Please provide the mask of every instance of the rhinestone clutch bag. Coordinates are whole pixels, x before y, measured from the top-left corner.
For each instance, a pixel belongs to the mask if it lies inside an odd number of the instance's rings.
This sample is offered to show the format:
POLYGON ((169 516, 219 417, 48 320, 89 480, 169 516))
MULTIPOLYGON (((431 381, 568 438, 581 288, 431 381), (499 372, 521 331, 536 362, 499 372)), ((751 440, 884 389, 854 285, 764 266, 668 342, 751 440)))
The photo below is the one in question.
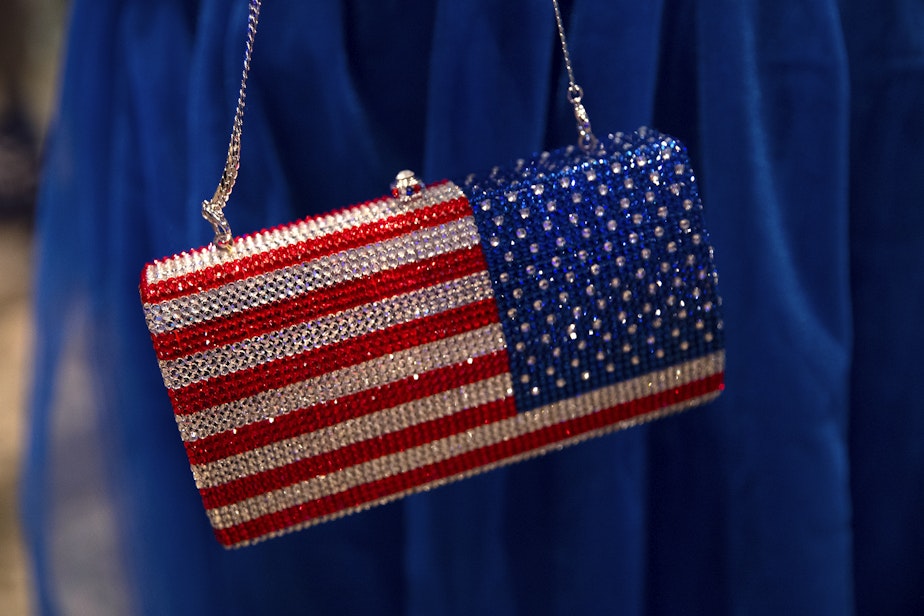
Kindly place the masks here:
MULTIPOLYGON (((583 122, 585 145, 546 153, 454 183, 444 182, 425 187, 406 171, 399 175, 393 196, 231 240, 226 224, 216 224, 215 244, 152 263, 142 273, 141 295, 156 354, 203 503, 219 541, 226 546, 244 545, 312 525, 704 403, 723 389, 724 351, 716 273, 696 183, 685 148, 673 138, 650 130, 596 140, 583 122)), ((206 212, 214 224, 221 209, 206 212)))
POLYGON ((332 518, 702 403, 722 391, 724 358, 715 271, 693 174, 682 146, 670 137, 649 131, 607 140, 607 154, 590 158, 577 148, 562 150, 462 183, 440 183, 406 199, 386 198, 235 240, 233 253, 212 247, 155 262, 145 269, 141 289, 146 318, 196 481, 216 534, 224 545, 243 544, 332 518))

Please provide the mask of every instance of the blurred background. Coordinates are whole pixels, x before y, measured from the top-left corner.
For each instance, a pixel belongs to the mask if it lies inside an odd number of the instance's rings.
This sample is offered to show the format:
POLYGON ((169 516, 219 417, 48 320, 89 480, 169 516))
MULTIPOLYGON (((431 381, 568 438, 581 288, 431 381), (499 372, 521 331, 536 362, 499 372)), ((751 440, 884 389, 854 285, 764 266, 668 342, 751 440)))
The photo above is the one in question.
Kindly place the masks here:
MULTIPOLYGON (((646 69, 630 72, 655 88, 709 87, 715 100, 675 111, 670 95, 637 106, 641 113, 663 114, 678 123, 708 117, 713 129, 724 128, 710 150, 717 161, 730 161, 734 149, 719 147, 745 131, 745 119, 756 123, 746 129, 759 146, 734 168, 745 171, 719 183, 730 217, 721 222, 729 252, 744 256, 722 276, 740 286, 729 286, 730 297, 756 303, 759 310, 739 309, 741 332, 761 333, 754 341, 740 342, 736 399, 749 412, 731 414, 731 404, 694 429, 701 440, 682 438, 691 421, 666 428, 631 451, 654 459, 679 444, 683 454, 661 466, 640 464, 641 470, 618 467, 629 487, 657 494, 636 509, 645 512, 613 526, 612 539, 640 524, 646 531, 629 555, 612 558, 625 571, 640 563, 652 571, 638 598, 655 612, 693 597, 732 611, 772 612, 774 606, 825 607, 813 613, 851 613, 850 604, 861 614, 924 613, 921 609, 898 611, 898 605, 921 605, 923 536, 921 530, 920 433, 920 349, 920 285, 920 247, 921 212, 908 196, 924 193, 916 166, 924 129, 921 120, 924 12, 904 2, 870 3, 842 1, 838 3, 786 3, 786 10, 775 10, 773 3, 759 3, 761 8, 702 2, 701 21, 681 11, 665 11, 664 36, 675 41, 657 79, 646 69), (829 188, 849 179, 826 171, 848 172, 842 146, 850 138, 857 173, 849 178, 854 210, 847 214, 847 195, 829 188), (773 289, 793 289, 793 296, 765 300, 765 277, 752 274, 785 270, 773 289), (701 54, 688 54, 687 44, 703 25, 703 33, 722 33, 701 54), (862 240, 849 247, 836 243, 846 224, 862 240), (815 140, 807 155, 824 164, 806 165, 800 148, 809 132, 815 140), (700 59, 712 69, 704 77, 684 68, 700 59), (780 314, 797 316, 780 336, 775 326, 780 314), (812 223, 821 220, 827 244, 819 244, 812 223), (845 85, 850 72, 851 96, 823 84, 845 85), (677 507, 693 493, 705 495, 691 507, 677 507), (731 63, 727 51, 743 49, 749 54, 731 63), (758 85, 774 95, 755 103, 758 85), (840 308, 853 301, 853 324, 840 308), (849 335, 858 332, 855 354, 849 350, 849 335), (833 49, 841 54, 845 36, 848 56, 829 57, 833 49), (752 239, 770 251, 747 250, 752 239), (803 178, 823 177, 803 190, 803 178), (748 84, 740 101, 731 91, 748 84), (835 262, 841 269, 831 270, 819 264, 835 262), (750 186, 749 173, 762 178, 750 186), (846 114, 848 102, 855 111, 852 118, 846 114), (853 360, 853 373, 843 366, 853 360), (723 127, 724 114, 733 122, 723 127), (896 182, 895 168, 904 170, 896 182), (802 538, 820 541, 803 545, 802 538), (819 119, 826 128, 817 133, 819 119)), ((0 0, 0 337, 0 572, 0 616, 30 614, 31 581, 21 538, 18 501, 21 461, 26 435, 33 327, 30 321, 32 233, 37 180, 46 128, 53 124, 62 41, 68 3, 64 0, 0 0)), ((189 573, 219 549, 212 544, 188 480, 182 489, 165 480, 130 497, 130 505, 156 503, 148 518, 171 511, 173 504, 159 496, 184 493, 185 502, 171 519, 146 536, 126 534, 145 557, 136 567, 158 574, 147 595, 166 589, 162 605, 181 600, 186 588, 169 582, 173 570, 152 567, 186 555, 180 541, 160 551, 157 542, 179 529, 195 541, 195 559, 180 564, 189 573), (183 528, 177 520, 195 519, 200 526, 183 528)), ((210 579, 227 605, 239 598, 261 601, 265 589, 255 584, 236 584, 239 575, 262 574, 287 592, 278 601, 307 595, 316 588, 300 577, 274 576, 264 563, 306 561, 305 570, 331 569, 330 580, 338 576, 311 538, 303 537, 298 543, 220 563, 210 579), (315 555, 305 559, 298 549, 310 544, 315 555)), ((94 510, 61 537, 81 536, 81 551, 64 541, 57 544, 69 570, 81 573, 76 579, 59 579, 54 591, 63 596, 93 579, 104 590, 123 588, 103 574, 129 559, 96 559, 85 548, 106 552, 122 546, 100 545, 111 520, 94 510)), ((466 535, 439 534, 442 529, 465 529, 470 522, 463 512, 442 522, 438 514, 450 510, 458 493, 413 511, 433 526, 411 536, 418 546, 406 548, 423 572, 443 554, 478 552, 483 544, 464 545, 466 535)), ((267 81, 298 74, 302 69, 287 62, 291 48, 312 58, 321 53, 302 43, 302 26, 279 22, 276 27, 290 35, 266 59, 267 81)), ((495 570, 468 573, 467 567, 479 559, 464 557, 452 567, 415 579, 415 598, 429 600, 426 583, 433 579, 463 598, 471 594, 451 573, 465 570, 475 582, 487 584, 495 570)), ((314 130, 323 125, 328 117, 307 112, 279 87, 273 100, 287 105, 276 126, 282 135, 285 119, 299 117, 314 130)), ((153 56, 176 24, 165 20, 130 59, 137 61, 153 56)), ((65 471, 52 479, 74 480, 96 472, 95 458, 80 468, 61 463, 46 468, 65 471)), ((159 435, 179 452, 170 418, 125 423, 134 426, 159 425, 159 435)), ((529 546, 529 530, 503 539, 523 554, 547 557, 529 546)), ((223 3, 202 3, 212 8, 201 13, 214 19, 201 35, 215 35, 225 22, 213 18, 224 10, 223 3)), ((87 33, 81 66, 93 68, 101 49, 87 33)), ((322 535, 328 547, 354 532, 361 538, 367 527, 359 525, 322 535)), ((127 477, 139 476, 161 459, 146 453, 135 460, 127 477)), ((309 4, 291 1, 288 9, 321 32, 321 20, 309 20, 309 4)), ((390 556, 389 542, 368 549, 370 569, 390 556)), ((48 516, 41 527, 57 529, 78 516, 48 516)), ((125 31, 143 26, 147 8, 134 11, 125 31)), ((344 576, 336 590, 344 596, 353 589, 354 576, 344 576)), ((379 74, 370 64, 360 63, 369 86, 379 74)), ((210 601, 207 584, 197 590, 195 606, 210 601)), ((73 393, 71 373, 62 371, 62 391, 73 393)), ((554 528, 561 545, 568 545, 566 523, 554 528)), ((182 459, 173 456, 173 473, 187 473, 182 459)), ((307 139, 284 137, 294 153, 307 139)), ((169 82, 157 68, 150 88, 169 82)), ((310 81, 299 84, 302 99, 310 99, 310 81)), ((202 72, 189 71, 189 82, 204 83, 202 72)), ((656 24, 640 14, 626 24, 656 24)), ((67 413, 72 425, 84 426, 80 414, 67 413)), ((339 91, 331 89, 316 108, 329 103, 339 91)), ((201 153, 193 160, 204 170, 209 157, 201 153)), ((623 97, 613 89, 600 93, 618 102, 623 97)), ((382 589, 393 573, 386 570, 377 581, 382 589)), ((75 80, 72 90, 83 94, 89 87, 75 80)), ((483 39, 482 53, 491 48, 494 34, 483 39)), ((142 166, 139 162, 120 176, 123 181, 142 166)), ((217 37, 202 51, 218 53, 217 37)), ((464 159, 448 152, 446 165, 464 159)), ((527 510, 512 498, 511 512, 527 510)), ((223 123, 216 143, 227 143, 223 123)), ((65 211, 70 199, 58 199, 59 211, 65 211)), ((336 591, 318 601, 341 600, 336 591)), ((349 148, 342 149, 337 165, 349 156, 349 148)), ((112 442, 130 432, 123 425, 112 442)), ((82 270, 61 268, 58 277, 82 270)), ((536 517, 529 528, 540 528, 543 518, 536 517)), ((533 43, 537 38, 524 35, 516 40, 533 43)), ((444 3, 462 13, 462 3, 444 3)), ((380 28, 379 22, 370 19, 365 27, 380 28)), ((115 374, 107 374, 107 384, 118 381, 115 374)), ((129 62, 118 65, 124 78, 129 62)), ((451 108, 456 101, 448 100, 439 109, 451 108)), ((87 318, 86 332, 98 323, 87 318)), ((480 144, 466 135, 469 148, 480 144)), ((204 94, 195 109, 205 109, 204 94)), ((112 296, 130 295, 124 287, 112 296)), ((625 498, 638 498, 626 487, 625 498)), ((71 228, 59 225, 65 238, 71 228)))
POLYGON ((3 0, 0 10, 0 401, 0 564, 0 613, 13 616, 30 614, 30 587, 19 525, 17 497, 20 459, 25 437, 32 330, 30 317, 32 232, 38 171, 43 139, 53 113, 62 36, 67 4, 66 0, 3 0))

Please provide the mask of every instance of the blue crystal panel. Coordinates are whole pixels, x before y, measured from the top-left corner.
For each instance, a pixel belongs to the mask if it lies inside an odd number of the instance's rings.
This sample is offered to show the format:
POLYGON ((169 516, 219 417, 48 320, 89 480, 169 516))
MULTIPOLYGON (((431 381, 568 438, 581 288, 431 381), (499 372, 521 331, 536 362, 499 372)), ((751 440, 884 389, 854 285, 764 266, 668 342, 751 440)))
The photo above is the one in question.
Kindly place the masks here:
POLYGON ((507 340, 518 408, 521 412, 709 354, 724 347, 712 252, 702 220, 702 206, 685 148, 674 138, 643 128, 632 135, 612 135, 602 141, 604 151, 592 156, 574 147, 541 154, 480 176, 471 176, 461 185, 471 201, 494 287, 502 325, 507 340))

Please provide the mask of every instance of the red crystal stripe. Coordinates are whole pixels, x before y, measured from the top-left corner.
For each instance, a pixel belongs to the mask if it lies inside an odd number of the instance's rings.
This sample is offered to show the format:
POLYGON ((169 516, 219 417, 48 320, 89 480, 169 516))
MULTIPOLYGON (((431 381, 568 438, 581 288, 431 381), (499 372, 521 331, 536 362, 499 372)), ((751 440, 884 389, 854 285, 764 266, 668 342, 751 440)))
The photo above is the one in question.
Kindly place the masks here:
POLYGON ((166 361, 285 328, 340 311, 459 278, 487 269, 486 261, 479 245, 418 262, 407 264, 394 269, 323 288, 292 298, 152 336, 158 359, 166 361))
POLYGON ((255 539, 324 516, 374 502, 428 484, 502 461, 555 443, 610 426, 624 420, 642 416, 674 404, 698 398, 723 389, 724 372, 656 394, 604 409, 598 412, 569 420, 516 437, 506 439, 476 450, 365 484, 309 502, 301 504, 223 529, 215 529, 216 536, 221 543, 228 546, 255 539))
POLYGON ((168 279, 148 283, 146 273, 142 274, 141 288, 142 302, 150 304, 197 293, 233 282, 339 252, 390 239, 424 228, 440 225, 472 215, 467 198, 458 198, 356 227, 244 257, 168 279))
POLYGON ((252 396, 262 391, 278 388, 392 353, 428 343, 499 322, 499 318, 494 298, 468 304, 433 315, 331 344, 290 357, 285 357, 232 373, 193 383, 183 388, 168 390, 176 414, 181 415, 194 413, 217 405, 252 396))
POLYGON ((385 434, 375 438, 355 442, 338 450, 301 460, 285 466, 244 477, 236 481, 211 488, 201 490, 204 506, 208 509, 225 506, 249 498, 374 459, 422 445, 478 426, 495 422, 516 415, 515 401, 512 396, 458 412, 453 415, 428 421, 402 430, 385 434))
POLYGON ((338 423, 467 385, 502 374, 508 370, 507 352, 502 350, 471 359, 471 363, 465 362, 440 368, 374 388, 354 393, 331 401, 296 409, 274 418, 274 422, 262 421, 246 425, 184 444, 192 465, 205 464, 334 425, 338 423))

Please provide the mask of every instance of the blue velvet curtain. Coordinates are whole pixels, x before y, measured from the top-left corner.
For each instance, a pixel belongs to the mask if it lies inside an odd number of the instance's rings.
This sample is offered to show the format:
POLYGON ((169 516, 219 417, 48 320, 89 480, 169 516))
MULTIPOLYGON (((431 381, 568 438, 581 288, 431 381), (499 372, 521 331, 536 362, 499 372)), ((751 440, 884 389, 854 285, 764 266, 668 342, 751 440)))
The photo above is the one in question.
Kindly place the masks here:
MULTIPOLYGON (((245 0, 74 0, 57 121, 46 149, 37 233, 35 383, 22 493, 23 516, 41 614, 638 614, 924 614, 924 327, 924 45, 924 4, 907 0, 564 1, 576 73, 597 132, 655 126, 686 141, 697 168, 721 276, 728 347, 727 392, 710 406, 253 547, 227 553, 214 541, 193 483, 144 324, 136 286, 144 262, 208 242, 209 230, 197 213, 222 168, 239 77, 247 9, 245 0)), ((263 7, 245 124, 242 173, 228 212, 238 233, 379 196, 397 169, 414 168, 426 179, 454 178, 533 151, 574 142, 550 3, 546 0, 314 0, 272 0, 263 7)))

